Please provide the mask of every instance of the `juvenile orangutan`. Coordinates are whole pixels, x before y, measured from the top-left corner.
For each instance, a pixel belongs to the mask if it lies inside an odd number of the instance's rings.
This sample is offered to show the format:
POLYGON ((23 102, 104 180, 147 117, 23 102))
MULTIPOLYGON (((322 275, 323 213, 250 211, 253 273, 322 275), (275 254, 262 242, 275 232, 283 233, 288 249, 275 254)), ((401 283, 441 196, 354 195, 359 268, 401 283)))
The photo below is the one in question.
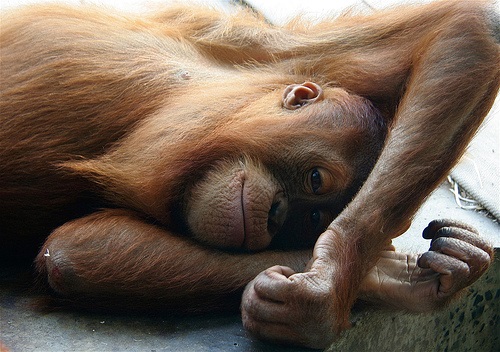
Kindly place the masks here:
POLYGON ((57 294, 91 306, 197 311, 237 305, 246 284, 241 305, 244 326, 260 338, 325 348, 348 323, 349 310, 357 297, 388 303, 404 309, 431 310, 442 305, 481 276, 492 260, 493 250, 470 226, 447 220, 432 222, 423 235, 432 240, 430 251, 420 256, 390 252, 390 240, 406 231, 416 210, 456 163, 493 103, 500 84, 499 47, 493 35, 492 13, 486 1, 443 1, 427 5, 387 11, 368 16, 343 17, 315 25, 276 27, 245 11, 230 15, 196 7, 171 7, 148 17, 110 13, 96 7, 51 5, 31 6, 2 14, 0 30, 0 233, 10 251, 29 252, 18 244, 43 245, 35 263, 57 294))

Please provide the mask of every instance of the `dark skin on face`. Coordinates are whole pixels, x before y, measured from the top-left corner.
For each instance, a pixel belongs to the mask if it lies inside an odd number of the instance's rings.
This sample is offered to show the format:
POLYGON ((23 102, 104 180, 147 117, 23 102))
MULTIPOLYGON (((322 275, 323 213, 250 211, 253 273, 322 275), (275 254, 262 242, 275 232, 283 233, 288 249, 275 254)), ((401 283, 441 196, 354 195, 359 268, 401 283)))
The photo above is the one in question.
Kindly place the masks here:
POLYGON ((457 161, 493 103, 500 82, 498 45, 492 35, 488 2, 448 1, 358 17, 344 17, 312 26, 277 28, 248 12, 228 15, 196 7, 171 7, 144 18, 108 13, 94 7, 33 6, 2 14, 0 36, 0 232, 9 254, 29 254, 29 246, 40 247, 35 266, 54 292, 77 305, 102 309, 205 311, 241 307, 243 325, 256 336, 273 341, 317 348, 327 347, 348 324, 349 309, 357 298, 408 310, 428 311, 441 307, 483 274, 493 258, 493 249, 470 226, 449 220, 432 221, 423 236, 431 240, 430 250, 420 255, 391 251, 390 240, 405 231, 418 207, 457 161))

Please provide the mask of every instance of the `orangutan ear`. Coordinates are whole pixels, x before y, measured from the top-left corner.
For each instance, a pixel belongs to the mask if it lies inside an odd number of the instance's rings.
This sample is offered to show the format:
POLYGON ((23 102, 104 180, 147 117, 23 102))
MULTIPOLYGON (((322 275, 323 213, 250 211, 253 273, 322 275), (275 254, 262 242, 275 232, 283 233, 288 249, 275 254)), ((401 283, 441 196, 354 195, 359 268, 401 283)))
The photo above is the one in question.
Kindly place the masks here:
POLYGON ((283 94, 283 107, 290 110, 294 110, 299 108, 305 105, 322 99, 323 95, 323 91, 320 86, 312 82, 306 82, 302 84, 295 84, 287 86, 283 94))

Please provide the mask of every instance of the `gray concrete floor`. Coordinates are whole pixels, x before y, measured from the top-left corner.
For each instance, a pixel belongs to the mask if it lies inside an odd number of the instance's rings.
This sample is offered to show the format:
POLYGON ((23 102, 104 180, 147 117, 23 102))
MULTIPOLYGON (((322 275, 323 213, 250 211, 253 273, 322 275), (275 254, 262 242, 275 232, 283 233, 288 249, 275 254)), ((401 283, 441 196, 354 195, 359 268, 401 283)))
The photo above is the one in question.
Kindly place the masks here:
POLYGON ((31 292, 26 283, 30 281, 28 272, 17 268, 1 268, 0 273, 0 339, 11 352, 59 351, 78 352, 89 351, 129 351, 133 352, 188 351, 284 351, 294 350, 274 346, 255 341, 247 336, 241 325, 239 315, 235 314, 213 314, 196 317, 178 317, 137 315, 131 316, 115 314, 94 314, 76 311, 41 311, 35 307, 41 297, 31 292))

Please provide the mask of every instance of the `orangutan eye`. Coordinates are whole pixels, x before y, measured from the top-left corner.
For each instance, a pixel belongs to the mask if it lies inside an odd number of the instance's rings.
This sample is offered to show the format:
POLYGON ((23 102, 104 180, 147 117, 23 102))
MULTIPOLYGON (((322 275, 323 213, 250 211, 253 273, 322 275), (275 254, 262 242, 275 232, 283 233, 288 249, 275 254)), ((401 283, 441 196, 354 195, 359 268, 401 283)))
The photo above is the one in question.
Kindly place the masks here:
POLYGON ((316 195, 322 195, 327 193, 337 191, 335 180, 332 173, 327 169, 323 167, 315 167, 310 169, 305 179, 305 184, 307 192, 316 195))
POLYGON ((320 189, 322 185, 322 177, 320 171, 316 168, 315 168, 311 171, 310 178, 310 185, 313 193, 316 194, 317 194, 320 189))

